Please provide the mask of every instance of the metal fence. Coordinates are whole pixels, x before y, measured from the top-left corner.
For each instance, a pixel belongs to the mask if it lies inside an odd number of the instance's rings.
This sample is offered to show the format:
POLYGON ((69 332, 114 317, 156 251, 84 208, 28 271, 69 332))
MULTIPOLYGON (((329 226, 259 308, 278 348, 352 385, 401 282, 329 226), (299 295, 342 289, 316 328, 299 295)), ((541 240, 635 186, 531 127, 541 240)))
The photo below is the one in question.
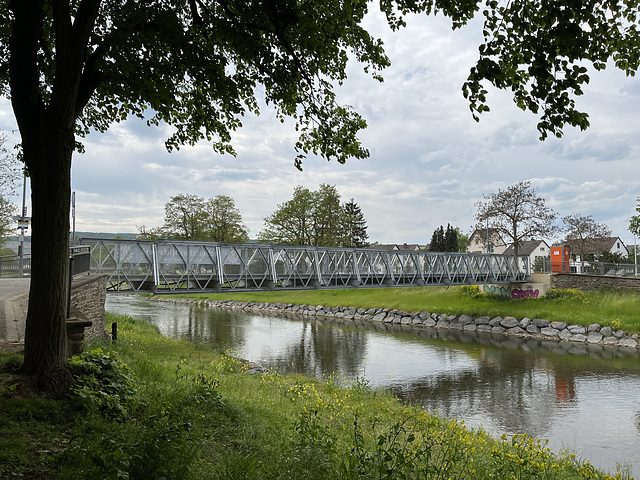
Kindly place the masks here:
MULTIPOLYGON (((20 274, 20 259, 19 255, 13 255, 9 256, 0 256, 0 277, 18 277, 20 274)), ((26 276, 31 274, 31 255, 24 255, 22 261, 22 274, 26 276)))
POLYGON ((585 261, 584 263, 576 261, 565 262, 562 266, 557 266, 555 261, 552 269, 551 259, 544 259, 544 262, 536 262, 532 269, 532 273, 567 273, 591 275, 611 276, 622 277, 636 277, 640 276, 640 267, 635 264, 612 263, 604 262, 591 262, 585 261))
MULTIPOLYGON (((22 273, 20 270, 20 255, 0 256, 0 277, 19 277, 21 272, 23 276, 31 276, 31 254, 24 254, 22 261, 22 273)), ((72 276, 82 273, 89 272, 90 268, 90 246, 84 245, 70 246, 70 271, 72 276)))

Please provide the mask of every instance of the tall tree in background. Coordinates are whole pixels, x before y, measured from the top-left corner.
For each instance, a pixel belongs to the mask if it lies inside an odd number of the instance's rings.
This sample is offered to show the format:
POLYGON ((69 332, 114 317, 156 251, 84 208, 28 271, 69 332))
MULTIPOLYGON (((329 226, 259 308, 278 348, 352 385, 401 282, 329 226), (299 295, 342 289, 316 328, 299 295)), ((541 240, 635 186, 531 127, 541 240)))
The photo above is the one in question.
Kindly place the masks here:
POLYGON ((632 253, 630 250, 630 256, 637 264, 638 249, 637 240, 640 235, 640 197, 638 197, 636 201, 639 203, 636 206, 636 211, 638 214, 631 217, 629 225, 629 231, 634 234, 634 244, 632 253))
POLYGON ((206 239, 211 241, 222 242, 244 242, 249 239, 247 227, 243 224, 242 217, 239 210, 235 207, 235 202, 231 197, 223 195, 217 195, 216 197, 209 199, 203 207, 204 211, 204 230, 206 239))
POLYGON ((4 134, 0 131, 0 249, 4 244, 4 240, 11 232, 12 217, 16 211, 15 205, 10 201, 10 197, 16 193, 18 182, 21 176, 20 165, 14 156, 9 153, 5 146, 7 140, 4 134))
POLYGON ((446 252, 458 252, 458 239, 457 230, 453 228, 449 223, 444 235, 444 247, 446 252))
POLYGON ((444 236, 444 229, 442 225, 440 227, 435 229, 432 235, 431 240, 429 244, 429 250, 435 252, 443 252, 445 247, 444 236))
POLYGON ((165 231, 160 227, 148 227, 145 225, 136 226, 139 232, 136 236, 136 239, 142 241, 152 241, 168 237, 165 231))
POLYGON ((203 208, 205 203, 204 199, 196 195, 190 194, 179 194, 170 198, 170 201, 165 204, 165 222, 162 230, 164 231, 169 238, 181 240, 203 240, 205 236, 205 224, 206 220, 203 208))
POLYGON ((321 184, 317 190, 313 191, 301 186, 295 187, 292 199, 278 206, 274 213, 265 218, 265 226, 258 236, 259 240, 270 243, 297 245, 324 246, 364 246, 367 237, 366 230, 366 223, 359 208, 352 199, 352 206, 348 207, 340 204, 340 195, 335 186, 321 184), (347 208, 354 213, 348 215, 347 208), (352 238, 349 232, 355 232, 352 238), (356 245, 349 242, 361 242, 356 245))
POLYGON ((298 185, 294 190, 292 199, 284 203, 279 205, 274 213, 264 219, 265 223, 264 229, 259 233, 258 238, 264 242, 280 244, 301 245, 311 245, 314 200, 312 192, 308 189, 298 185))
MULTIPOLYGON (((175 129, 166 143, 169 150, 204 139, 211 141, 216 152, 233 152, 230 133, 240 127, 243 114, 259 110, 258 91, 276 108, 278 117, 293 116, 300 136, 296 146, 296 166, 309 153, 343 162, 350 157, 364 158, 368 154, 355 135, 366 124, 358 114, 336 103, 334 88, 345 80, 349 53, 379 80, 380 70, 390 64, 379 42, 360 25, 370 5, 362 0, 310 0, 303 2, 267 1, 159 0, 152 2, 89 0, 0 0, 0 89, 11 101, 21 136, 25 163, 30 173, 32 192, 32 278, 26 326, 24 373, 37 375, 52 387, 65 378, 67 290, 71 159, 78 135, 105 131, 114 123, 134 114, 152 124, 167 123, 175 129)), ((510 89, 518 106, 541 115, 539 130, 559 135, 564 124, 587 127, 587 115, 574 109, 574 98, 589 79, 583 64, 590 63, 600 70, 610 58, 625 72, 634 73, 638 65, 637 3, 612 1, 571 3, 523 1, 506 4, 491 1, 483 8, 485 41, 480 50, 480 59, 464 89, 474 113, 488 110, 483 82, 488 80, 499 88, 510 89)), ((390 0, 378 3, 393 30, 405 26, 403 14, 440 12, 452 18, 454 28, 465 24, 480 9, 477 2, 410 2, 390 0)))
POLYGON ((248 229, 242 222, 242 217, 239 211, 235 206, 235 202, 230 196, 220 195, 207 200, 194 194, 180 194, 172 197, 165 205, 165 221, 163 227, 149 228, 143 225, 138 228, 140 232, 138 236, 141 240, 153 240, 164 238, 193 241, 238 242, 248 241, 248 229))
POLYGON ((352 197, 349 202, 344 203, 343 207, 344 211, 343 242, 343 246, 354 248, 362 248, 369 245, 368 241, 367 224, 360 207, 352 197))
POLYGON ((458 228, 454 228, 448 223, 446 231, 442 225, 433 232, 429 246, 429 251, 438 252, 459 252, 458 228))
POLYGON ((476 222, 476 230, 492 229, 509 239, 514 248, 514 255, 518 257, 520 244, 524 241, 536 238, 553 236, 558 230, 555 222, 557 215, 552 209, 546 206, 544 199, 537 194, 537 189, 533 188, 530 181, 522 181, 514 184, 503 190, 483 196, 485 200, 475 204, 477 210, 475 216, 476 222))
POLYGON ((640 196, 637 199, 638 204, 637 204, 635 209, 638 214, 631 217, 629 225, 629 231, 635 235, 636 237, 640 237, 640 196))
POLYGON ((10 235, 11 231, 11 224, 13 221, 12 217, 16 210, 15 205, 7 199, 0 195, 0 249, 5 245, 5 238, 10 235))
POLYGON ((591 215, 585 216, 578 214, 573 214, 562 218, 566 234, 565 241, 574 248, 574 252, 580 255, 583 270, 584 268, 585 255, 589 253, 598 253, 600 244, 597 240, 611 236, 611 229, 603 223, 596 222, 591 215))
POLYGON ((467 252, 468 245, 469 241, 469 235, 468 235, 461 233, 460 229, 461 228, 457 227, 455 229, 457 234, 458 246, 458 252, 467 252))
POLYGON ((341 198, 335 186, 326 184, 321 184, 318 190, 313 193, 313 204, 311 228, 311 245, 318 246, 338 246, 342 243, 343 235, 344 211, 341 205, 341 198))

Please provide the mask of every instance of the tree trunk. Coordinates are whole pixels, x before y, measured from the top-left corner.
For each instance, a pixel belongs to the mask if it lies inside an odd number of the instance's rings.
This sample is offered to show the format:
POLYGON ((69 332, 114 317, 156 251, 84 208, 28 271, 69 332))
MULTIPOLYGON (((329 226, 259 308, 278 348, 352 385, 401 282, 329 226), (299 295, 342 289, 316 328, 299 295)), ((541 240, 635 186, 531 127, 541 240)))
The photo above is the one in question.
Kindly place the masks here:
POLYGON ((32 199, 32 270, 25 338, 25 358, 22 373, 41 376, 63 369, 66 360, 67 350, 66 324, 69 265, 69 239, 70 173, 74 139, 73 132, 70 128, 54 127, 53 123, 42 122, 39 136, 33 145, 24 144, 25 162, 31 173, 32 199))

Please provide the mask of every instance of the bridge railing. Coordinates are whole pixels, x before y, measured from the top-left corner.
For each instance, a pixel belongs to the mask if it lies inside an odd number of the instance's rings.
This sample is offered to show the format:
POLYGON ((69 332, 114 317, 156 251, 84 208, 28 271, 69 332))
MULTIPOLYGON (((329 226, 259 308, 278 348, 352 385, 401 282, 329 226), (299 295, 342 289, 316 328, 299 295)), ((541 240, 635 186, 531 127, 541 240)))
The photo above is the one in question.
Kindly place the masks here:
POLYGON ((18 277, 21 273, 28 276, 31 272, 31 256, 27 254, 22 257, 22 273, 20 269, 20 255, 0 256, 0 277, 18 277))
POLYGON ((90 267, 92 272, 108 274, 108 289, 119 291, 132 291, 149 290, 170 292, 188 290, 197 291, 276 289, 293 289, 435 285, 459 285, 464 284, 525 282, 529 277, 528 257, 413 251, 270 245, 253 243, 235 243, 191 242, 160 240, 151 242, 85 238, 80 241, 90 247, 90 267))

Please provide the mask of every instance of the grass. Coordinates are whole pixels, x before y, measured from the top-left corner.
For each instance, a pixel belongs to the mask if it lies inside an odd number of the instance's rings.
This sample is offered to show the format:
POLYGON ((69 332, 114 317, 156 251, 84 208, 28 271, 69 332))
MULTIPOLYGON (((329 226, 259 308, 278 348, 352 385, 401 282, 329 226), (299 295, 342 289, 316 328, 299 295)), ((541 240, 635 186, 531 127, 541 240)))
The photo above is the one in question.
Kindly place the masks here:
POLYGON ((202 346, 162 337, 154 326, 128 318, 108 316, 108 322, 118 321, 119 339, 114 345, 102 344, 73 362, 76 375, 85 372, 75 390, 79 394, 67 401, 55 401, 38 397, 23 380, 10 374, 20 364, 21 356, 0 353, 0 469, 0 478, 101 479, 302 479, 308 480, 357 479, 450 479, 462 480, 498 478, 535 479, 575 479, 610 478, 569 454, 552 454, 544 444, 526 436, 496 439, 419 408, 403 405, 388 393, 372 390, 364 379, 345 385, 344 379, 331 377, 322 382, 295 375, 249 375, 244 362, 234 357, 232 352, 216 352, 202 346))
POLYGON ((621 328, 630 333, 640 332, 640 293, 613 289, 603 289, 591 292, 569 290, 563 295, 521 299, 516 300, 492 295, 477 295, 468 287, 412 287, 402 288, 289 291, 257 292, 225 292, 218 294, 192 294, 184 297, 195 299, 226 299, 242 301, 352 307, 397 309, 411 312, 424 311, 451 314, 467 314, 473 316, 514 316, 518 318, 541 318, 553 321, 562 321, 572 324, 587 325, 596 323, 616 329, 621 328))

